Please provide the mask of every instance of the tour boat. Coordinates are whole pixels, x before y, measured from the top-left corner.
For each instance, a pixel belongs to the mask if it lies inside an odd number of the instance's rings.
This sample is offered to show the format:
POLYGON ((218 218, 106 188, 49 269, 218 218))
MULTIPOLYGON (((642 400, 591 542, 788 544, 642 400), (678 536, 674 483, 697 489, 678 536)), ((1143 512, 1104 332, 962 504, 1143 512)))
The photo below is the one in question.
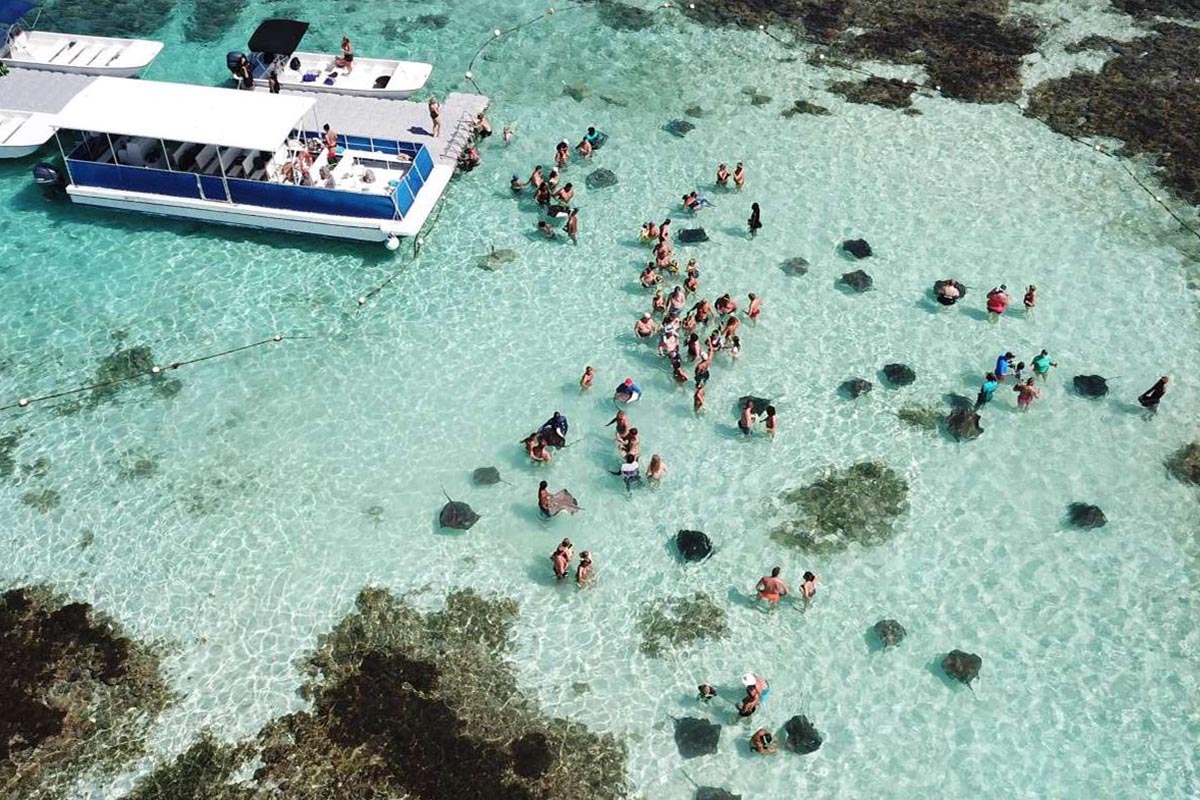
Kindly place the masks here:
MULTIPOLYGON (((268 74, 274 72, 282 89, 328 92, 347 95, 385 99, 405 99, 425 86, 434 67, 426 63, 353 56, 350 72, 338 64, 340 56, 296 51, 309 28, 309 23, 285 19, 270 19, 261 23, 248 42, 251 75, 256 86, 268 86, 268 74)), ((233 72, 243 53, 232 52, 227 55, 227 67, 233 72)))
POLYGON ((0 0, 0 25, 7 27, 3 45, 0 49, 0 62, 10 67, 114 77, 133 77, 145 70, 161 51, 163 44, 158 41, 77 35, 23 29, 16 23, 37 6, 22 0, 0 0))
MULTIPOLYGON (((64 158, 65 176, 52 166, 40 162, 33 171, 38 184, 61 183, 73 202, 216 223, 368 241, 384 241, 394 250, 400 237, 417 233, 453 174, 453 166, 437 164, 425 143, 358 135, 349 129, 337 134, 335 153, 325 148, 314 112, 316 98, 300 94, 273 94, 161 82, 97 78, 83 89, 51 120, 64 158)), ((327 120, 337 130, 338 119, 327 120)))
POLYGON ((50 122, 51 115, 22 111, 0 110, 0 159, 20 158, 34 153, 54 135, 54 130, 50 122))

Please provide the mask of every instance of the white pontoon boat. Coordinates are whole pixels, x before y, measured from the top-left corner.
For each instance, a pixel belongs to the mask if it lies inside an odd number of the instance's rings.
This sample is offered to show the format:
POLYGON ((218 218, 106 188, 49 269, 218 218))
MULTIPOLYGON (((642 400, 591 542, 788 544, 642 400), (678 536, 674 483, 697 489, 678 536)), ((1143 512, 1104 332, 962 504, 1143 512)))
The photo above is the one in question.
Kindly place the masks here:
MULTIPOLYGON (((261 23, 249 40, 249 67, 255 86, 268 86, 268 74, 274 71, 282 89, 328 92, 347 95, 385 99, 405 99, 424 87, 432 73, 432 65, 426 63, 354 56, 348 72, 340 56, 296 51, 310 26, 307 22, 283 19, 271 19, 261 23)), ((227 67, 237 76, 237 65, 243 53, 232 52, 227 55, 227 67)))
POLYGON ((0 61, 10 67, 114 77, 133 77, 145 70, 161 51, 163 44, 157 41, 89 36, 22 29, 17 23, 36 6, 23 0, 0 0, 0 23, 6 30, 3 46, 0 50, 0 61))

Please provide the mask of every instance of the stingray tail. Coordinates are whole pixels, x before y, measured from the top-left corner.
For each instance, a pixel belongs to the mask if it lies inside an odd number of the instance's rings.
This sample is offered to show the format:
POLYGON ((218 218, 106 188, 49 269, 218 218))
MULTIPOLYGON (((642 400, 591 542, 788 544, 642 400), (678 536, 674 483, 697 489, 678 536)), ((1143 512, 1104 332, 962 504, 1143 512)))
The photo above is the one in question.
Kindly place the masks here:
POLYGON ((444 486, 443 485, 442 490, 443 494, 446 498, 448 502, 453 503, 455 502, 448 494, 444 488, 444 486))

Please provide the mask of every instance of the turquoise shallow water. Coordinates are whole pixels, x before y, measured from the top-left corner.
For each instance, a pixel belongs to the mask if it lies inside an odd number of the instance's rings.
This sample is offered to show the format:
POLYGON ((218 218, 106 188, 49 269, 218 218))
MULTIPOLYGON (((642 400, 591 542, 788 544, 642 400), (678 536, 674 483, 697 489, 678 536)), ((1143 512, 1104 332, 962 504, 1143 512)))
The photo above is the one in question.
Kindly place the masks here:
MULTIPOLYGON (((524 29, 485 51, 474 68, 496 126, 515 125, 514 144, 486 143, 483 167, 456 181, 423 253, 360 311, 354 300, 396 273, 398 258, 384 249, 253 234, 47 204, 29 182, 27 162, 0 169, 3 203, 0 398, 34 396, 85 381, 117 339, 151 346, 161 362, 189 358, 283 333, 303 337, 181 370, 182 392, 169 400, 132 388, 115 403, 66 415, 47 405, 7 415, 4 430, 22 429, 19 463, 49 458, 49 472, 0 491, 5 581, 45 580, 97 604, 141 635, 178 643, 168 666, 182 697, 156 730, 157 755, 176 753, 204 726, 230 737, 249 735, 271 717, 300 706, 294 660, 349 609, 359 586, 379 583, 433 605, 453 586, 504 593, 521 601, 514 660, 521 678, 547 710, 629 738, 631 778, 643 797, 688 798, 692 779, 757 797, 1106 797, 1194 797, 1197 791, 1197 496, 1167 476, 1161 460, 1196 431, 1197 326, 1182 237, 1116 165, 1003 107, 978 107, 917 95, 918 116, 849 104, 823 91, 830 78, 760 35, 701 29, 665 12, 649 31, 613 33, 585 8, 524 29), (703 295, 759 293, 767 307, 737 363, 718 359, 702 419, 630 328, 649 300, 637 285, 637 226, 647 217, 682 216, 672 199, 709 181, 717 161, 746 161, 751 179, 742 195, 708 189, 717 207, 699 217, 713 241, 681 252, 701 260, 703 295), (769 540, 772 498, 835 465, 883 459, 911 483, 910 507, 888 545, 817 558, 783 550, 769 540), (684 763, 673 746, 669 717, 696 713, 691 689, 702 680, 730 688, 747 668, 764 673, 774 688, 759 723, 776 728, 795 712, 810 715, 827 739, 811 757, 751 758, 745 727, 727 727, 718 754, 684 763), (592 124, 613 136, 596 160, 622 181, 604 192, 581 188, 588 167, 572 166, 582 221, 579 247, 535 241, 531 205, 510 199, 507 176, 550 161, 554 142, 592 124), (1018 415, 1007 391, 984 414, 982 439, 962 445, 900 424, 895 409, 955 392, 972 396, 982 373, 1005 348, 1027 359, 1046 346, 1061 365, 1028 415, 1018 415), (644 599, 699 589, 727 605, 732 636, 653 660, 640 654, 633 616, 644 599), (632 419, 671 470, 660 491, 625 496, 614 478, 608 389, 629 373, 647 390, 632 419), (948 274, 973 287, 1039 285, 1036 314, 982 322, 980 290, 949 313, 937 313, 924 292, 948 274), (824 580, 812 611, 765 615, 734 600, 774 563, 792 578, 813 568, 824 580), (559 408, 580 440, 544 470, 527 465, 514 443, 559 408), (552 585, 546 557, 562 535, 596 554, 599 581, 587 592, 552 585), (737 437, 733 401, 749 392, 776 399, 783 429, 775 441, 737 437), (835 288, 837 276, 854 268, 834 248, 858 235, 872 242, 875 291, 858 297, 835 288), (869 377, 893 360, 914 366, 917 383, 847 402, 834 392, 846 377, 869 377), (571 489, 586 510, 543 527, 532 502, 539 478, 571 489), (935 664, 952 647, 981 654, 985 666, 973 693, 946 684, 935 664), (680 567, 666 543, 681 526, 708 530, 719 551, 704 565, 680 567), (435 529, 443 489, 484 515, 468 535, 435 529), (865 632, 880 617, 899 618, 910 636, 896 652, 872 653, 865 632), (1098 532, 1063 528, 1065 505, 1077 500, 1101 504, 1110 523, 1098 532), (1158 419, 1146 423, 1130 406, 1160 373, 1174 378, 1158 419), (1069 393, 1071 375, 1095 372, 1113 377, 1113 397, 1091 403, 1069 393), (684 140, 660 127, 695 103, 709 112, 684 140), (495 273, 475 268, 488 247, 516 249, 518 259, 495 273), (61 492, 60 506, 43 515, 20 500, 41 487, 61 492), (795 98, 829 106, 830 117, 779 117, 795 98), (750 201, 761 201, 766 229, 754 242, 742 235, 750 201), (495 463, 509 483, 472 488, 470 469, 495 463), (597 367, 597 391, 582 397, 574 385, 586 363, 597 367), (813 264, 805 277, 784 276, 777 264, 798 255, 813 264), (158 465, 149 477, 122 478, 121 467, 142 458, 158 465), (773 100, 754 108, 742 90, 753 85, 773 100), (578 103, 561 90, 582 82, 591 93, 578 103)), ((434 91, 466 90, 459 76, 490 29, 538 14, 539 3, 361 6, 344 22, 363 54, 377 49, 435 62, 434 91), (385 22, 426 13, 449 13, 449 24, 388 41, 385 22)), ((161 34, 169 43, 150 77, 215 84, 258 17, 303 12, 275 4, 248 8, 237 30, 213 44, 182 44, 182 16, 161 34)), ((137 771, 80 793, 115 798, 137 771)), ((322 27, 312 36, 330 47, 340 31, 322 27)))

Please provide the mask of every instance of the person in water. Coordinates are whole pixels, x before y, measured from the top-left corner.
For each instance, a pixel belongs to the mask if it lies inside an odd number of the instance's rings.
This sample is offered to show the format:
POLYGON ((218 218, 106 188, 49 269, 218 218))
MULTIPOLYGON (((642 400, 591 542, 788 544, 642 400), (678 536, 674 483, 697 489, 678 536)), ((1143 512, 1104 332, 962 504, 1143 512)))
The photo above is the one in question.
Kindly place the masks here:
POLYGON ((616 425, 616 439, 618 443, 623 441, 629 429, 629 423, 628 418, 624 411, 618 410, 615 416, 605 426, 616 425))
POLYGON ((585 550, 581 552, 579 563, 576 570, 576 582, 580 587, 590 583, 593 576, 594 569, 590 551, 585 550))
POLYGON ((543 463, 547 463, 551 461, 553 456, 548 447, 541 437, 536 434, 532 434, 524 440, 528 457, 534 462, 543 463))
POLYGON ((715 688, 708 684, 700 684, 698 687, 698 695, 697 699, 706 703, 717 697, 717 692, 715 688))
POLYGON ((667 466, 658 453, 652 455, 647 471, 646 476, 652 485, 658 485, 667 472, 667 466))
POLYGON ((642 226, 639 237, 642 242, 647 242, 656 241, 659 233, 658 227, 653 221, 647 221, 642 226))
POLYGON ((749 718, 759 709, 769 688, 768 682, 751 671, 742 676, 742 683, 746 691, 746 696, 737 705, 738 715, 742 718, 749 718))
POLYGON ((764 421, 765 425, 765 429, 770 436, 774 436, 778 431, 778 421, 776 409, 773 405, 767 405, 764 421))
MULTIPOLYGON (((712 354, 711 351, 704 355, 702 359, 698 362, 694 371, 694 381, 698 390, 703 388, 709 379, 710 375, 710 369, 712 362, 712 354)), ((701 396, 701 405, 703 400, 701 396)))
POLYGON ((975 405, 976 410, 980 409, 984 405, 992 400, 999 385, 999 381, 994 373, 990 372, 986 374, 985 379, 978 393, 975 405))
POLYGON ((640 454, 640 435, 636 427, 631 427, 625 437, 623 442, 619 443, 618 449, 626 456, 632 455, 636 459, 640 454))
POLYGON ((570 563, 573 559, 573 545, 569 539, 564 538, 551 556, 552 565, 556 579, 560 581, 566 577, 570 563))
POLYGON ((695 415, 699 415, 704 408, 705 396, 705 388, 703 384, 701 384, 696 387, 693 398, 693 410, 695 415))
POLYGON ((750 436, 757 420, 754 413, 754 403, 752 399, 747 399, 744 404, 738 423, 738 428, 744 436, 750 436))
POLYGON ((557 447, 561 447, 565 445, 566 436, 569 429, 569 423, 566 417, 556 410, 552 416, 539 428, 537 433, 547 444, 557 447))
POLYGON ((1018 382, 1013 388, 1018 394, 1017 404, 1020 411, 1027 412, 1034 399, 1038 398, 1041 394, 1034 384, 1034 378, 1030 377, 1023 383, 1018 382))
POLYGON ((961 296, 961 292, 958 288, 958 284, 952 279, 944 279, 936 289, 936 299, 939 304, 949 307, 954 305, 961 296))
POLYGON ((1029 315, 1036 304, 1036 297, 1037 289, 1036 285, 1029 284, 1024 295, 1023 302, 1026 316, 1029 315))
POLYGON ((545 239, 552 240, 556 238, 556 230, 544 220, 538 222, 537 229, 539 232, 545 239))
POLYGON ((800 588, 801 597, 803 598, 805 611, 808 608, 815 596, 817 584, 819 580, 819 576, 810 571, 806 571, 803 575, 803 581, 800 588))
POLYGON ((754 293, 748 294, 749 302, 747 312, 748 317, 755 325, 762 310, 762 300, 754 293))
POLYGON ((1035 375, 1044 381, 1051 367, 1058 367, 1057 362, 1053 362, 1048 355, 1048 351, 1044 349, 1040 351, 1039 355, 1032 359, 1032 365, 1035 375))
POLYGON ((731 175, 725 163, 720 163, 717 169, 716 176, 716 184, 723 188, 727 188, 731 175))
POLYGON ((997 288, 993 288, 987 295, 986 306, 990 322, 996 322, 1000 316, 1004 314, 1010 301, 1010 297, 1007 291, 1006 285, 1002 284, 997 288))
POLYGON ((640 486, 641 482, 640 467, 637 461, 636 456, 632 453, 627 453, 620 469, 611 473, 622 478, 626 489, 630 491, 634 485, 640 486))
POLYGON ((773 744, 773 735, 764 728, 760 728, 751 736, 750 743, 753 750, 762 755, 775 755, 779 750, 773 744))
POLYGON ((627 377, 617 388, 614 392, 614 399, 618 402, 632 403, 640 399, 642 392, 639 386, 632 379, 627 377))
POLYGON ((569 160, 570 149, 568 140, 563 139, 556 145, 555 160, 555 165, 564 170, 569 160))
POLYGON ((576 151, 581 158, 590 159, 594 151, 593 146, 585 136, 576 146, 576 151))
POLYGON ((594 377, 594 372, 593 367, 589 365, 585 369, 579 383, 581 391, 586 391, 590 389, 593 383, 594 377))
POLYGON ((567 220, 564 226, 564 230, 572 243, 578 245, 578 208, 573 208, 569 211, 567 220))
POLYGON ((542 517, 547 519, 551 517, 550 508, 550 494, 548 488, 548 482, 543 480, 539 484, 537 500, 539 511, 542 517))
POLYGON ((763 227, 761 220, 761 214, 759 204, 754 201, 751 208, 751 214, 748 220, 749 236, 754 238, 759 230, 763 227))
POLYGON ((782 567, 775 566, 771 571, 770 575, 760 578, 755 588, 758 598, 766 600, 773 606, 778 603, 781 598, 790 594, 790 590, 785 581, 780 576, 782 567))
POLYGON ((1169 381, 1169 376, 1161 376, 1155 384, 1138 397, 1138 402, 1150 414, 1156 413, 1158 406, 1165 394, 1165 390, 1169 381))
POLYGON ((736 187, 739 191, 743 188, 746 178, 745 168, 742 162, 738 162, 736 165, 732 176, 736 187))
POLYGON ((997 357, 994 372, 999 382, 1004 384, 1009 373, 1012 368, 1015 357, 1009 350, 997 357))
POLYGON ((520 180, 518 174, 513 174, 510 181, 510 187, 514 195, 521 195, 525 186, 527 185, 527 182, 520 180))

